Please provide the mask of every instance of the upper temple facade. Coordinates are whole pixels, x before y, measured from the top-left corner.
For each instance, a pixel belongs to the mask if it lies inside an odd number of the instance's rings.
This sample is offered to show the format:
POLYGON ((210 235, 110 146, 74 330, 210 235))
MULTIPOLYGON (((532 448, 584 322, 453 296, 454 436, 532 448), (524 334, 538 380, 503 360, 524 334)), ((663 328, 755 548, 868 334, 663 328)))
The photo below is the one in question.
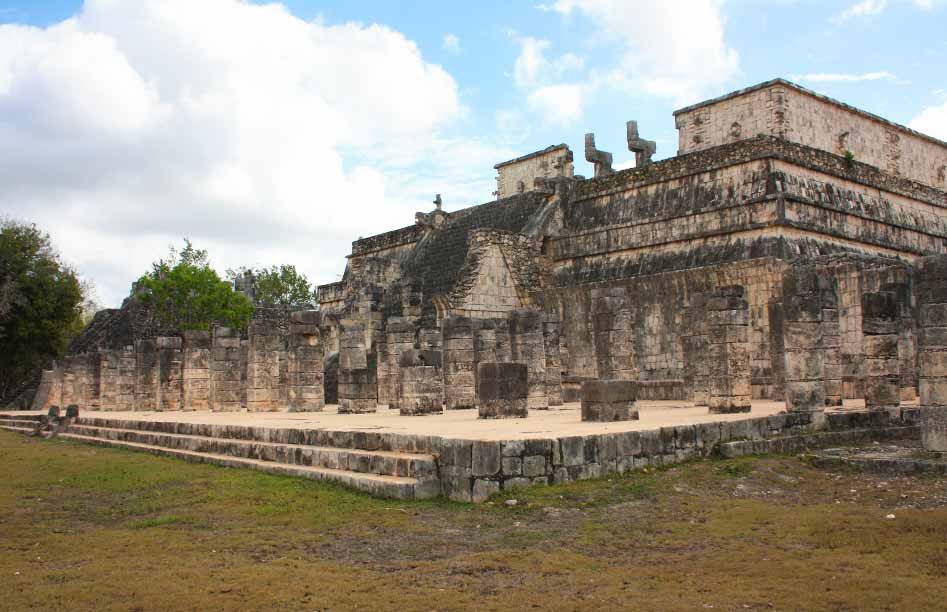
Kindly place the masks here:
POLYGON ((437 328, 446 318, 497 319, 521 309, 534 309, 559 320, 561 372, 567 378, 634 378, 650 388, 655 399, 692 397, 700 336, 695 297, 719 287, 742 285, 749 305, 748 343, 753 397, 782 398, 784 378, 783 341, 773 306, 782 298, 784 272, 807 261, 829 268, 838 289, 840 364, 840 387, 831 393, 859 398, 864 392, 865 369, 860 309, 862 291, 909 279, 911 266, 919 257, 947 252, 947 143, 778 79, 676 111, 674 116, 679 135, 678 156, 651 163, 647 145, 629 123, 629 147, 638 154, 639 168, 611 171, 611 154, 594 149, 594 135, 586 138, 585 157, 596 166, 593 179, 574 176, 572 151, 560 144, 498 165, 498 200, 455 211, 420 214, 413 225, 354 242, 342 281, 318 288, 322 313, 347 318, 376 316, 382 328, 391 317, 405 318, 421 328, 437 328))

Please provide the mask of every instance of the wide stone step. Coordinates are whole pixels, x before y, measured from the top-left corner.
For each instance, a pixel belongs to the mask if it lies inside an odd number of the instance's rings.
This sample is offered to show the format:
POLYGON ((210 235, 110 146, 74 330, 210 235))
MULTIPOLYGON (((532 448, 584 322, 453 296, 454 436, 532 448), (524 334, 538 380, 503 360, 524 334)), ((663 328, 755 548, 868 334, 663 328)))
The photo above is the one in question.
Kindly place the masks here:
POLYGON ((215 438, 339 448, 399 452, 428 452, 414 447, 398 446, 399 437, 384 433, 365 431, 310 429, 303 429, 289 425, 281 427, 241 425, 179 421, 161 421, 142 419, 123 419, 98 415, 90 417, 88 413, 77 420, 77 424, 96 427, 103 427, 215 438))
POLYGON ((8 427, 29 428, 34 428, 40 424, 40 421, 36 420, 14 419, 0 419, 0 426, 8 427))
POLYGON ((790 436, 775 437, 755 440, 737 440, 720 443, 716 448, 716 454, 728 458, 757 454, 796 454, 810 449, 841 445, 861 444, 867 442, 914 438, 920 435, 919 427, 914 425, 905 426, 879 427, 838 431, 829 431, 790 436))
POLYGON ((121 442, 129 442, 171 449, 230 456, 241 458, 299 466, 325 467, 329 469, 428 480, 437 478, 437 465, 433 455, 383 451, 370 451, 355 449, 294 444, 156 432, 112 427, 100 427, 78 424, 70 427, 69 433, 121 442))
POLYGON ((145 452, 156 455, 177 458, 192 462, 214 464, 227 467, 251 468, 274 474, 336 482, 376 496, 399 499, 425 499, 437 496, 440 491, 439 481, 364 473, 329 468, 286 464, 219 454, 166 448, 147 444, 107 439, 70 433, 59 434, 59 438, 99 445, 145 452))
POLYGON ((0 424, 0 430, 10 431, 12 432, 24 434, 30 434, 35 431, 35 427, 23 427, 0 424))
POLYGON ((0 413, 0 421, 13 420, 21 421, 40 422, 44 415, 34 414, 27 414, 17 413, 13 413, 0 413))

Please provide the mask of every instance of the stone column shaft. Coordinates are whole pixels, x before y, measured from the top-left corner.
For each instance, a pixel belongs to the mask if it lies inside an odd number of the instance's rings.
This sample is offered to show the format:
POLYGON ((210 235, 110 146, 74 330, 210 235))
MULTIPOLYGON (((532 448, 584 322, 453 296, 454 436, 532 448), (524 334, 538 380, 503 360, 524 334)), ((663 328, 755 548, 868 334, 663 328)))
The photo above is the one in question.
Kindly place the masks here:
POLYGON ((324 374, 323 369, 324 353, 319 325, 320 321, 319 311, 311 310, 293 312, 290 330, 290 358, 289 367, 290 385, 288 390, 289 410, 294 412, 313 411, 321 411, 324 407, 324 374))
POLYGON ((242 409, 242 400, 243 385, 241 373, 241 337, 240 330, 226 327, 216 327, 213 331, 210 364, 210 401, 211 409, 216 412, 236 412, 242 409))
POLYGON ((341 325, 339 382, 339 413, 360 413, 375 412, 377 408, 377 382, 375 364, 375 354, 369 354, 366 349, 365 328, 362 322, 351 320, 343 320, 341 325))
POLYGON ((513 362, 525 364, 527 368, 528 384, 529 389, 528 400, 528 408, 533 409, 548 409, 545 351, 545 345, 542 332, 542 316, 540 312, 529 310, 516 310, 509 313, 510 332, 513 362))
POLYGON ((164 411, 178 411, 182 409, 183 391, 182 383, 183 373, 183 339, 178 336, 160 336, 155 339, 158 351, 158 395, 157 410, 164 411))
POLYGON ((823 412, 825 405, 824 360, 823 334, 824 330, 822 292, 819 274, 814 267, 806 266, 787 271, 783 277, 784 380, 786 407, 789 412, 823 412))
POLYGON ((867 292, 862 292, 862 326, 866 372, 865 403, 868 410, 881 410, 898 407, 900 403, 899 322, 899 309, 895 293, 890 291, 867 292))
POLYGON ((473 323, 469 317, 449 316, 442 321, 442 340, 444 364, 444 388, 446 408, 450 410, 459 409, 471 409, 476 407, 474 346, 473 323))
POLYGON ((709 335, 709 364, 710 372, 708 409, 713 413, 728 413, 749 412, 751 408, 751 378, 748 345, 748 331, 749 319, 748 304, 744 297, 745 292, 742 286, 735 285, 721 288, 708 297, 706 305, 709 335))

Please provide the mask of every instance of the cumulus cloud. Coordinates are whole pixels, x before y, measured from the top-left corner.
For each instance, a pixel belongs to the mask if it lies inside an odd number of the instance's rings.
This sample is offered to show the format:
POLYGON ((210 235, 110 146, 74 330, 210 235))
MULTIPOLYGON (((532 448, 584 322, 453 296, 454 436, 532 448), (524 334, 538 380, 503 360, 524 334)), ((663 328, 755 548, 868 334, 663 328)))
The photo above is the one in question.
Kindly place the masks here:
MULTIPOLYGON (((35 222, 49 230, 66 257, 96 281, 105 303, 117 303, 150 262, 185 235, 208 250, 216 267, 293 262, 317 282, 335 281, 352 238, 409 224, 417 204, 403 182, 429 154, 471 155, 470 146, 438 135, 443 126, 464 115, 456 82, 444 69, 425 60, 414 42, 384 26, 300 21, 279 4, 253 5, 236 0, 88 0, 75 17, 47 28, 0 24, 0 210, 35 222)), ((477 157, 492 157, 489 166, 508 152, 480 142, 477 157)), ((431 177, 464 175, 461 167, 442 161, 431 177)), ((462 193, 490 188, 483 178, 461 184, 462 193)))
POLYGON ((583 86, 579 84, 559 84, 542 87, 530 93, 528 97, 528 103, 530 110, 540 113, 547 121, 563 126, 573 123, 581 118, 583 113, 583 86))
POLYGON ((563 125, 571 123, 582 117, 583 90, 588 86, 581 83, 560 83, 561 79, 581 70, 584 66, 584 59, 572 53, 565 53, 553 58, 547 57, 547 52, 551 47, 550 41, 527 36, 520 37, 513 31, 510 35, 520 47, 520 51, 514 63, 513 77, 515 85, 527 93, 528 106, 531 111, 540 114, 545 121, 563 125))
MULTIPOLYGON (((853 19, 872 17, 880 14, 886 10, 891 3, 887 0, 861 0, 832 17, 831 21, 836 24, 841 24, 853 19)), ((923 10, 931 10, 940 4, 944 4, 944 0, 909 0, 911 4, 923 10)))
POLYGON ((930 107, 923 111, 909 123, 909 127, 916 130, 942 140, 947 141, 947 103, 940 106, 930 107))
POLYGON ((596 27, 597 35, 619 47, 619 64, 605 79, 603 84, 631 92, 640 92, 672 98, 679 104, 696 101, 709 92, 717 91, 739 73, 739 55, 725 40, 726 20, 722 12, 722 0, 664 0, 660 2, 639 3, 622 0, 559 0, 551 5, 539 5, 542 9, 555 11, 564 15, 578 14, 590 19, 596 27))
POLYGON ((887 8, 888 0, 864 0, 850 6, 832 18, 833 23, 841 23, 853 18, 867 17, 879 14, 887 8))

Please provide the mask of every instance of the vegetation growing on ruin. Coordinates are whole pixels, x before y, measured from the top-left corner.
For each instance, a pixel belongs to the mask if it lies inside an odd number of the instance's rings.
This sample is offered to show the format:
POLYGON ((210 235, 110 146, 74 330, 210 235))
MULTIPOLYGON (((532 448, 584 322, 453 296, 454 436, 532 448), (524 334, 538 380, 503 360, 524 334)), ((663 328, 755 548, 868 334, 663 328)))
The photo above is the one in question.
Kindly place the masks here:
POLYGON ((79 330, 82 324, 83 290, 76 273, 62 261, 52 244, 49 235, 31 224, 2 220, 0 224, 0 347, 0 398, 6 397, 11 389, 29 380, 36 370, 46 365, 52 359, 62 356, 70 340, 79 330))
POLYGON ((244 294, 234 291, 232 284, 221 279, 209 263, 207 251, 197 248, 185 237, 183 250, 171 248, 167 259, 160 259, 152 265, 152 270, 137 281, 134 290, 143 303, 150 307, 155 318, 166 326, 184 330, 208 330, 214 322, 231 327, 242 328, 247 325, 254 307, 244 294))
POLYGON ((257 303, 270 305, 296 306, 317 303, 316 293, 308 279, 304 274, 298 272, 294 265, 285 264, 278 266, 262 267, 253 269, 246 267, 226 270, 228 279, 234 280, 251 273, 254 280, 254 299, 257 303))
POLYGON ((42 441, 0 431, 0 459, 6 470, 0 486, 0 571, 5 587, 3 608, 57 610, 271 609, 312 610, 793 610, 947 610, 947 490, 944 477, 887 476, 815 469, 793 457, 771 457, 696 462, 670 468, 509 493, 479 507, 442 501, 406 502, 376 499, 333 485, 57 441, 42 441))

